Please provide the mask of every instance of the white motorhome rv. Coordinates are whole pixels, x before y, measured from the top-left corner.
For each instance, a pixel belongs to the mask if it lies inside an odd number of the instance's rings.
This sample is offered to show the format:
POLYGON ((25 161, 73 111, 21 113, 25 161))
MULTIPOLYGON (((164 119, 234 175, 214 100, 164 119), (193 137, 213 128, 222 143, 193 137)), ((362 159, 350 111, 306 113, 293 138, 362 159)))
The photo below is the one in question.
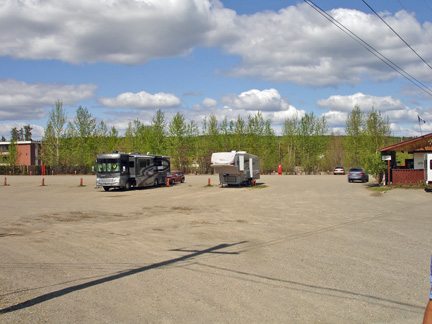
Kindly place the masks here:
POLYGON ((170 157, 158 155, 145 155, 138 153, 129 154, 125 153, 120 153, 116 151, 112 153, 105 153, 97 155, 97 173, 96 186, 102 186, 106 192, 111 188, 123 189, 127 190, 133 187, 157 186, 166 183, 167 174, 170 170, 170 157))
POLYGON ((234 185, 252 185, 253 180, 260 178, 260 163, 259 159, 256 155, 250 154, 244 151, 232 151, 230 152, 221 152, 213 153, 211 159, 211 167, 213 167, 214 171, 219 174, 219 179, 221 184, 234 185))
POLYGON ((427 185, 432 184, 432 154, 424 154, 424 171, 425 185, 427 185))

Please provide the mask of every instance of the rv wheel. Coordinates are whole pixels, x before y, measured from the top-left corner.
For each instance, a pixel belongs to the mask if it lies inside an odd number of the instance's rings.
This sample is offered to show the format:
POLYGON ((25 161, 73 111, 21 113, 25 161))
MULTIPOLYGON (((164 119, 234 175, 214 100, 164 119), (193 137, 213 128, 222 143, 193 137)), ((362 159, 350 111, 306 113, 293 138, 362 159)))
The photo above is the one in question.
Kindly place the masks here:
POLYGON ((127 182, 125 185, 124 189, 126 190, 130 190, 131 186, 130 182, 127 182))
POLYGON ((158 184, 158 180, 157 177, 154 181, 154 186, 157 187, 159 183, 158 184))
POLYGON ((248 186, 252 186, 252 179, 248 179, 247 184, 248 186))

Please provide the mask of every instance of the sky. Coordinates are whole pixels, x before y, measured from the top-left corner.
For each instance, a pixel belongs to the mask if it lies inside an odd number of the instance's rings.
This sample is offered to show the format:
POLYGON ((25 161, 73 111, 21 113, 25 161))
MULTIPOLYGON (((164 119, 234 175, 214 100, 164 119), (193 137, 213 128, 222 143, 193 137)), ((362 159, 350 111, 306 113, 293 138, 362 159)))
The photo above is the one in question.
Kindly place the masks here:
POLYGON ((318 117, 326 116, 329 132, 343 135, 348 114, 358 105, 365 114, 374 109, 380 111, 384 118, 388 118, 393 136, 417 136, 432 132, 432 0, 316 0, 312 1, 246 0, 0 0, 0 136, 10 139, 10 129, 31 125, 34 141, 43 137, 49 114, 57 100, 61 100, 69 121, 73 121, 78 107, 86 108, 98 122, 103 121, 123 134, 129 123, 137 119, 149 126, 158 108, 164 113, 168 122, 180 111, 189 123, 192 119, 199 125, 213 113, 221 122, 225 117, 229 120, 246 119, 260 111, 265 119, 269 119, 276 134, 281 134, 284 120, 313 113, 318 117))

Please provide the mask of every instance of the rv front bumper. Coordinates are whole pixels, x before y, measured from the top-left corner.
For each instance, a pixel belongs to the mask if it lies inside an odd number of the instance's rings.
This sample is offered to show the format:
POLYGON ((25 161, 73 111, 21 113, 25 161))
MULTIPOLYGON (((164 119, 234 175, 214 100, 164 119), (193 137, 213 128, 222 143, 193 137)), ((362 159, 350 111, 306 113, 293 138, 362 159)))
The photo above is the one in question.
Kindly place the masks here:
POLYGON ((102 186, 119 187, 120 185, 120 179, 104 178, 97 178, 96 181, 96 186, 102 186))

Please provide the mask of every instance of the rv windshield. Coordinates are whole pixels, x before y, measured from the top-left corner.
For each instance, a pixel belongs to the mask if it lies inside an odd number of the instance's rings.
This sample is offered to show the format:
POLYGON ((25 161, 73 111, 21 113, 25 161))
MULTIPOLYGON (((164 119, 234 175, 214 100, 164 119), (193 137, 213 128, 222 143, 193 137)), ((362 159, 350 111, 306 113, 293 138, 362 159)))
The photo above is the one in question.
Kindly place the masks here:
POLYGON ((120 172, 120 160, 118 159, 98 159, 97 164, 97 169, 99 173, 110 172, 120 172))

